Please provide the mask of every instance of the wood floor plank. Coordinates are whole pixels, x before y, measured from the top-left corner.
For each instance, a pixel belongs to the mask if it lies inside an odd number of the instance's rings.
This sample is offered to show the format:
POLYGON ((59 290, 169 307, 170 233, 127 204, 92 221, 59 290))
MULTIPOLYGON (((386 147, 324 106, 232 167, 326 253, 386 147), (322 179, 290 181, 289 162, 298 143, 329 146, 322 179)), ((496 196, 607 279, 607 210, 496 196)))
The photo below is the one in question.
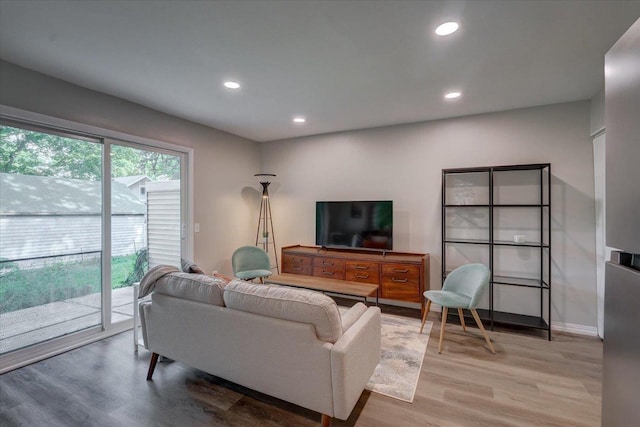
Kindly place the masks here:
MULTIPOLYGON (((430 313, 429 318, 434 323, 413 404, 365 391, 348 420, 333 420, 333 427, 358 426, 392 427, 459 426, 599 426, 602 383, 602 342, 592 338, 556 333, 551 343, 541 334, 500 330, 488 331, 497 352, 496 356, 490 353, 478 329, 469 325, 467 333, 457 325, 448 325, 442 354, 438 354, 439 313, 430 313)), ((43 425, 86 426, 178 426, 317 426, 320 422, 320 414, 251 390, 176 362, 160 359, 152 382, 145 380, 150 354, 142 349, 136 356, 131 347, 132 332, 127 332, 0 376, 0 424, 10 426, 43 425)), ((387 312, 419 319, 419 310, 382 307, 387 312)))

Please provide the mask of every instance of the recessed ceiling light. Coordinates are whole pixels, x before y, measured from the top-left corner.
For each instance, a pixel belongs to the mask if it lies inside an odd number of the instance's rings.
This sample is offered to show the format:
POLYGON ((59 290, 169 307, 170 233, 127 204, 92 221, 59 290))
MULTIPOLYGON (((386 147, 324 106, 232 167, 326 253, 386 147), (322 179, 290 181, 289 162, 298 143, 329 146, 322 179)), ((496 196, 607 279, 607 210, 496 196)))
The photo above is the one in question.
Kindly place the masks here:
POLYGON ((299 116, 297 116, 293 118, 293 122, 298 124, 305 123, 306 121, 305 117, 299 116))
POLYGON ((449 99, 455 99, 460 97, 461 96, 461 92, 459 91, 453 91, 446 93, 444 96, 444 98, 449 99))
POLYGON ((225 81, 224 84, 224 86, 230 89, 238 89, 240 88, 240 84, 238 82, 234 81, 225 81))
POLYGON ((449 35, 457 31, 459 27, 459 23, 451 21, 453 22, 446 22, 440 25, 436 28, 435 33, 440 36, 444 36, 449 35))

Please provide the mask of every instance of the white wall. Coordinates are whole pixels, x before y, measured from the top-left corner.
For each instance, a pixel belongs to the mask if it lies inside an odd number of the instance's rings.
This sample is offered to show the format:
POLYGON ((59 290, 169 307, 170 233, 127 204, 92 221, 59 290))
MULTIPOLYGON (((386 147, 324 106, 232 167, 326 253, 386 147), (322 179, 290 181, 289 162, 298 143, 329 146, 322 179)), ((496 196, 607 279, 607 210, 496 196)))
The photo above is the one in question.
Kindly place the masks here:
POLYGON ((246 189, 258 187, 252 174, 259 172, 260 161, 257 143, 243 138, 159 112, 127 101, 75 85, 26 69, 5 61, 0 61, 0 104, 21 109, 142 137, 194 148, 194 221, 200 224, 200 232, 194 235, 194 259, 206 272, 216 269, 222 272, 231 272, 230 258, 233 250, 239 246, 252 243, 255 238, 255 214, 259 201, 257 190, 251 192, 246 189))
POLYGON ((596 327, 595 239, 593 156, 590 134, 590 106, 588 102, 576 102, 445 120, 340 133, 272 142, 262 144, 262 170, 278 174, 270 191, 276 238, 279 246, 291 244, 313 244, 315 240, 315 200, 390 199, 394 200, 394 250, 431 253, 431 288, 440 288, 441 242, 441 170, 445 168, 550 162, 552 166, 552 220, 553 268, 552 315, 555 322, 596 327))

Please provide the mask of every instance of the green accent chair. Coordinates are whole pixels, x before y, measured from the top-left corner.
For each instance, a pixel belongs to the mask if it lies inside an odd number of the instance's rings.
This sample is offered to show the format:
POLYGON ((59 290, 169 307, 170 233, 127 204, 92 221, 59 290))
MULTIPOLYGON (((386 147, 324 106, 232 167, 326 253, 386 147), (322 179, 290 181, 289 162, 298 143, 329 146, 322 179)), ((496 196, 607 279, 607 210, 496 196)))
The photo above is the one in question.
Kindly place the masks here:
POLYGON ((480 319, 476 310, 479 301, 489 284, 490 271, 484 264, 468 264, 459 267, 452 271, 446 278, 441 290, 424 291, 424 295, 427 300, 427 305, 423 317, 420 332, 421 334, 432 302, 442 307, 442 315, 441 328, 438 352, 441 354, 447 316, 449 308, 456 308, 458 313, 463 330, 466 331, 466 327, 462 309, 469 309, 485 339, 491 352, 495 355, 495 350, 480 319))
POLYGON ((250 281, 259 278, 261 283, 263 283, 263 278, 272 275, 270 258, 264 250, 255 246, 244 246, 235 250, 232 256, 232 265, 234 276, 240 279, 250 281))

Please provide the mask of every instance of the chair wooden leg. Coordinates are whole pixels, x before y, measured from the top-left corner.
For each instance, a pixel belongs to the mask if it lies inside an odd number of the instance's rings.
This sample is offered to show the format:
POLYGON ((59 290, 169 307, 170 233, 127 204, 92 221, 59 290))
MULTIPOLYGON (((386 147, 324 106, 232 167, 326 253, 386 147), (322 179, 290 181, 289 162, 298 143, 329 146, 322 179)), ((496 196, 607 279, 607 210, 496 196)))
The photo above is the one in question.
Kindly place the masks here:
POLYGON ((442 307, 442 313, 441 328, 439 342, 439 348, 438 353, 441 353, 442 351, 443 340, 445 332, 445 328, 448 312, 448 307, 442 307))
POLYGON ((462 308, 459 308, 457 309, 463 331, 466 331, 466 326, 465 322, 462 308))
POLYGON ((331 425, 331 421, 332 417, 328 416, 329 415, 322 414, 321 421, 321 427, 330 427, 331 425))
POLYGON ((427 316, 429 312, 430 308, 431 302, 430 300, 427 300, 427 303, 425 311, 423 315, 421 328, 419 333, 422 334, 423 329, 426 322, 427 316))
POLYGON ((487 333, 479 316, 476 310, 474 309, 470 309, 471 312, 475 320, 485 339, 492 353, 494 354, 496 353, 494 348, 487 333))
POLYGON ((154 372, 156 364, 158 360, 159 354, 154 352, 151 356, 148 372, 147 377, 147 381, 150 381, 154 372))

